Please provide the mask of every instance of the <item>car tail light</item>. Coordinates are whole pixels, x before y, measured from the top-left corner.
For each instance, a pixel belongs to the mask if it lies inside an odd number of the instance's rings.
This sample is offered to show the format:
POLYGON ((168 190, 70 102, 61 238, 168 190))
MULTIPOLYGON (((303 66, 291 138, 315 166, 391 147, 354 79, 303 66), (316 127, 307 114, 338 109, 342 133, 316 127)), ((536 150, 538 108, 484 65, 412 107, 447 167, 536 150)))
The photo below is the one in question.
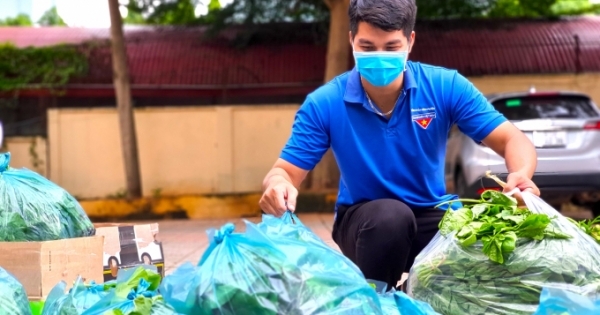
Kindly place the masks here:
POLYGON ((600 130, 600 121, 595 121, 593 122, 589 122, 584 125, 583 129, 586 130, 600 130))
POLYGON ((480 188, 477 192, 478 195, 480 195, 487 190, 490 190, 501 191, 501 189, 497 187, 493 187, 487 188, 483 187, 485 188, 480 188))

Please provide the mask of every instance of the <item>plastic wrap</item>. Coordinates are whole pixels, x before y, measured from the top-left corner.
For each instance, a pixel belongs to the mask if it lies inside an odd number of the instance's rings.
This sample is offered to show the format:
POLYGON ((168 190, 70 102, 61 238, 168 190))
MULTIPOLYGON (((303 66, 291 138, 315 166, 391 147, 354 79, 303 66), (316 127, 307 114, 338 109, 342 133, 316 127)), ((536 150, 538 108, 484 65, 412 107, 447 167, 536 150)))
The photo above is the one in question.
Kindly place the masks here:
POLYGON ((0 268, 0 315, 31 315, 31 310, 27 296, 24 287, 20 282, 4 269, 0 268))
POLYGON ((209 231, 210 246, 204 254, 197 268, 187 265, 182 266, 173 274, 165 278, 160 290, 166 301, 180 313, 189 314, 291 314, 382 314, 376 292, 371 288, 362 275, 356 272, 356 267, 349 264, 316 237, 309 235, 309 231, 302 226, 297 218, 293 218, 298 225, 293 226, 279 219, 264 216, 264 224, 258 226, 246 221, 246 233, 234 233, 234 224, 227 224, 217 231, 209 231))
POLYGON ((10 153, 1 153, 0 158, 0 241, 43 241, 88 236, 93 235, 95 231, 94 226, 76 199, 63 189, 35 172, 25 169, 15 169, 9 167, 10 153))
POLYGON ((470 246, 464 247, 457 240, 455 232, 446 236, 438 233, 430 243, 417 257, 411 269, 409 277, 409 294, 416 299, 427 302, 437 311, 445 315, 484 314, 532 314, 538 308, 540 296, 543 287, 563 289, 594 299, 600 298, 600 246, 588 235, 538 197, 527 192, 521 193, 530 212, 549 215, 551 219, 548 229, 569 235, 570 239, 559 239, 545 238, 541 240, 524 239, 517 242, 514 251, 501 263, 494 262, 482 252, 483 245, 480 240, 470 246))

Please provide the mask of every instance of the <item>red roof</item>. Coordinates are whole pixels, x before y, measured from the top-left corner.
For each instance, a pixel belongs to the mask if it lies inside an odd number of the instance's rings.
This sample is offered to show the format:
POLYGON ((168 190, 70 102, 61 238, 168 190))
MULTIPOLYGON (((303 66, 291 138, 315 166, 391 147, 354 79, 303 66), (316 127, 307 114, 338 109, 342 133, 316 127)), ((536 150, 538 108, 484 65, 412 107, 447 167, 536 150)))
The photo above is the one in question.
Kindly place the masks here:
MULTIPOLYGON (((416 33, 416 44, 410 57, 411 60, 457 69, 464 75, 481 75, 572 72, 581 71, 600 71, 600 17, 584 17, 553 21, 439 21, 417 22, 416 33), (579 36, 579 47, 575 43, 574 35, 579 36)), ((226 85, 232 88, 237 86, 270 85, 318 84, 323 78, 324 73, 326 46, 306 42, 254 45, 240 50, 215 41, 209 43, 202 41, 203 28, 172 28, 126 27, 125 31, 132 84, 138 87, 172 86, 211 89, 226 85)), ((93 39, 109 39, 109 29, 0 27, 0 42, 10 41, 19 46, 44 46, 63 42, 76 44, 93 39)), ((85 84, 112 84, 110 47, 101 44, 90 53, 90 75, 75 82, 85 84)))

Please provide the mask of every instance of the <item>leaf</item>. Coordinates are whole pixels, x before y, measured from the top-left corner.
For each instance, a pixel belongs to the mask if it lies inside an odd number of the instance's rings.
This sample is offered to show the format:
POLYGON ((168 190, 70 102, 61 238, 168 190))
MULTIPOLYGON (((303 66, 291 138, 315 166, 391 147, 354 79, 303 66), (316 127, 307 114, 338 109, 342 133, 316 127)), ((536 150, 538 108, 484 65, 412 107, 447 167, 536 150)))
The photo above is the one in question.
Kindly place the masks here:
POLYGON ((467 208, 462 208, 455 211, 448 210, 440 223, 440 232, 442 235, 446 235, 452 232, 460 229, 467 224, 472 221, 472 217, 473 215, 471 210, 467 208))
POLYGON ((543 239, 544 235, 544 231, 550 222, 550 218, 546 215, 542 214, 530 214, 517 228, 517 236, 539 240, 543 239))
POLYGON ((488 210, 488 206, 485 204, 476 204, 471 208, 473 215, 473 219, 475 219, 479 218, 479 216, 483 214, 488 210))
POLYGON ((501 192, 496 191, 492 190, 487 190, 481 194, 481 198, 486 201, 492 204, 505 206, 510 207, 516 207, 517 203, 516 199, 513 198, 506 195, 501 192))
POLYGON ((544 231, 544 237, 547 237, 557 239, 569 239, 572 237, 571 236, 556 229, 550 225, 548 225, 546 229, 544 231))
POLYGON ((525 218, 525 216, 521 214, 515 214, 515 212, 511 210, 503 210, 502 212, 495 216, 497 217, 507 221, 511 221, 518 225, 519 224, 523 222, 525 218))
POLYGON ((476 243, 477 242, 477 238, 476 234, 470 234, 467 238, 459 239, 459 242, 462 246, 467 247, 468 247, 476 243))
POLYGON ((516 233, 513 231, 508 231, 503 234, 504 238, 502 242, 502 252, 506 254, 511 253, 515 250, 516 245, 517 237, 516 233))
POLYGON ((504 259, 502 251, 502 242, 498 239, 499 235, 495 235, 493 236, 486 236, 482 237, 483 249, 483 253, 491 260, 500 264, 504 263, 504 259))

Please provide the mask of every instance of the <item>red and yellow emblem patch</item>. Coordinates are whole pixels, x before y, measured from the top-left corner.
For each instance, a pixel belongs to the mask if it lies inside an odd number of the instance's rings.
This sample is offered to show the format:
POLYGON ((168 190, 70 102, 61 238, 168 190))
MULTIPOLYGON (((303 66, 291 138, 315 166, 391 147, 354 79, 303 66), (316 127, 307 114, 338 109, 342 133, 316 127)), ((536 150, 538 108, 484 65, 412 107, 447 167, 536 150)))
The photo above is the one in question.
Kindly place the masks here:
POLYGON ((412 117, 413 122, 417 123, 421 128, 426 129, 428 128, 432 121, 436 116, 435 111, 432 111, 432 112, 413 114, 412 117))

